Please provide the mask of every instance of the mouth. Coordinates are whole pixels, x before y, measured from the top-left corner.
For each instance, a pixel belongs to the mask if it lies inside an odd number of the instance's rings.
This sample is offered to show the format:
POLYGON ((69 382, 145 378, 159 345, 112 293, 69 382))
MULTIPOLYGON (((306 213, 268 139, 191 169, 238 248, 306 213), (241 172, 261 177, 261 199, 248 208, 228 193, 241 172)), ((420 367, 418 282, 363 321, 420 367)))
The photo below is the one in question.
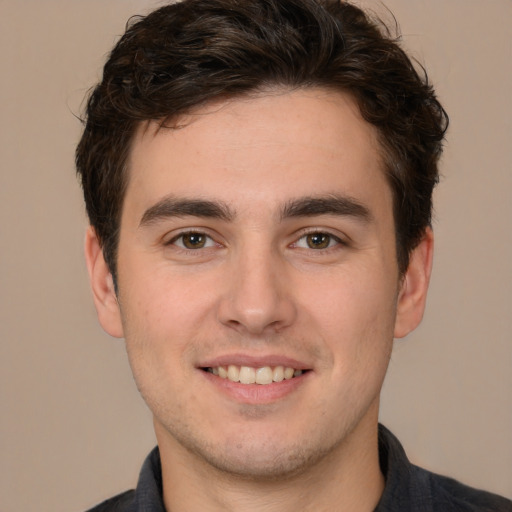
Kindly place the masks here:
POLYGON ((259 367, 241 366, 231 364, 226 366, 205 367, 201 368, 204 371, 212 374, 222 379, 225 379, 235 383, 246 384, 258 384, 262 386, 281 382, 285 380, 290 380, 301 376, 310 370, 296 369, 290 367, 278 365, 279 366, 263 366, 259 367))

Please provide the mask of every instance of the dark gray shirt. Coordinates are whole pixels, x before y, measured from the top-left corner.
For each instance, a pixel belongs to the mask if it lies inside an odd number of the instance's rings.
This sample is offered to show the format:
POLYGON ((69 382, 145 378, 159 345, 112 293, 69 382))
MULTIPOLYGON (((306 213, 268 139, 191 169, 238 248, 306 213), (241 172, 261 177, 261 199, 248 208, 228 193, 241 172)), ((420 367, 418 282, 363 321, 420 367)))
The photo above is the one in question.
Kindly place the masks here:
MULTIPOLYGON (((466 486, 455 480, 429 472, 410 463, 401 445, 395 436, 383 426, 379 424, 379 453, 381 469, 386 480, 385 490, 374 512, 512 512, 512 501, 493 494, 466 486)), ((162 482, 159 449, 155 448, 146 459, 141 470, 137 488, 112 498, 93 508, 88 512, 165 512, 162 496, 162 482)))

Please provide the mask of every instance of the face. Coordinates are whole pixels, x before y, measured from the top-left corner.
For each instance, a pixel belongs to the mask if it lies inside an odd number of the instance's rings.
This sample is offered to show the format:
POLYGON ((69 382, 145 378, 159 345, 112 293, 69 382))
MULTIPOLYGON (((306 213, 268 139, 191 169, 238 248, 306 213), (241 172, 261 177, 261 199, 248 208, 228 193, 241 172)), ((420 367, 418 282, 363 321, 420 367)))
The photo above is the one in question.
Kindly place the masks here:
POLYGON ((356 433, 376 428, 379 394, 388 363, 394 335, 405 335, 421 318, 429 256, 420 243, 417 258, 411 257, 411 275, 400 281, 397 267, 391 193, 384 176, 375 131, 361 117, 350 96, 313 89, 304 91, 274 93, 212 105, 179 120, 179 129, 158 128, 151 124, 140 129, 134 141, 129 164, 129 180, 120 228, 117 299, 92 231, 88 238, 88 258, 100 320, 108 333, 125 337, 131 367, 142 395, 153 412, 159 444, 191 460, 237 474, 256 476, 281 475, 298 471, 344 449, 356 433))

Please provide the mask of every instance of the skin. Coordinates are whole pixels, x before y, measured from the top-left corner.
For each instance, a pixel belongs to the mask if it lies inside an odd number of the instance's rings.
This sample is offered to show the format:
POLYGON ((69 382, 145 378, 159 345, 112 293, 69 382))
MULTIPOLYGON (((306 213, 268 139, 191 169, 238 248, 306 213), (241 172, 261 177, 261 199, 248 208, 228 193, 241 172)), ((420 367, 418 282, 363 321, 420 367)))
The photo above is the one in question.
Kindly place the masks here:
POLYGON ((94 230, 90 227, 86 239, 86 256, 99 319, 104 329, 113 336, 124 337, 135 380, 154 417, 155 430, 162 457, 165 502, 168 510, 373 510, 385 485, 378 466, 377 431, 379 396, 395 337, 403 337, 417 326, 423 314, 432 258, 432 234, 429 228, 413 253, 405 276, 398 275, 391 191, 385 179, 375 129, 361 118, 355 102, 347 95, 314 89, 292 92, 276 91, 208 106, 179 120, 180 129, 158 128, 153 122, 141 127, 133 143, 129 166, 130 176, 122 214, 119 245, 117 297, 94 230), (286 387, 231 384, 201 369, 232 360, 236 364, 291 363, 307 371, 286 387))

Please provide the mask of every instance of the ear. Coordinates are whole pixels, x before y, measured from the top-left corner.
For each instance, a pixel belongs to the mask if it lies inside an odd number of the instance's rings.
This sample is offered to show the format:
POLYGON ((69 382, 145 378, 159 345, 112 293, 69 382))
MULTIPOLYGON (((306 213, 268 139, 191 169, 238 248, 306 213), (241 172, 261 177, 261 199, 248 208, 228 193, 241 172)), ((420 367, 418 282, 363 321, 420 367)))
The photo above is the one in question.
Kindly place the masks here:
POLYGON ((123 337, 123 331, 119 306, 115 290, 112 276, 105 261, 100 243, 94 229, 91 225, 86 232, 85 243, 85 257, 94 301, 99 321, 104 330, 112 336, 120 338, 123 337))
POLYGON ((407 270, 402 282, 398 298, 394 337, 399 338, 404 337, 411 332, 418 326, 422 319, 425 307, 428 288, 432 268, 434 239, 432 229, 427 228, 422 239, 416 248, 411 253, 407 270))

